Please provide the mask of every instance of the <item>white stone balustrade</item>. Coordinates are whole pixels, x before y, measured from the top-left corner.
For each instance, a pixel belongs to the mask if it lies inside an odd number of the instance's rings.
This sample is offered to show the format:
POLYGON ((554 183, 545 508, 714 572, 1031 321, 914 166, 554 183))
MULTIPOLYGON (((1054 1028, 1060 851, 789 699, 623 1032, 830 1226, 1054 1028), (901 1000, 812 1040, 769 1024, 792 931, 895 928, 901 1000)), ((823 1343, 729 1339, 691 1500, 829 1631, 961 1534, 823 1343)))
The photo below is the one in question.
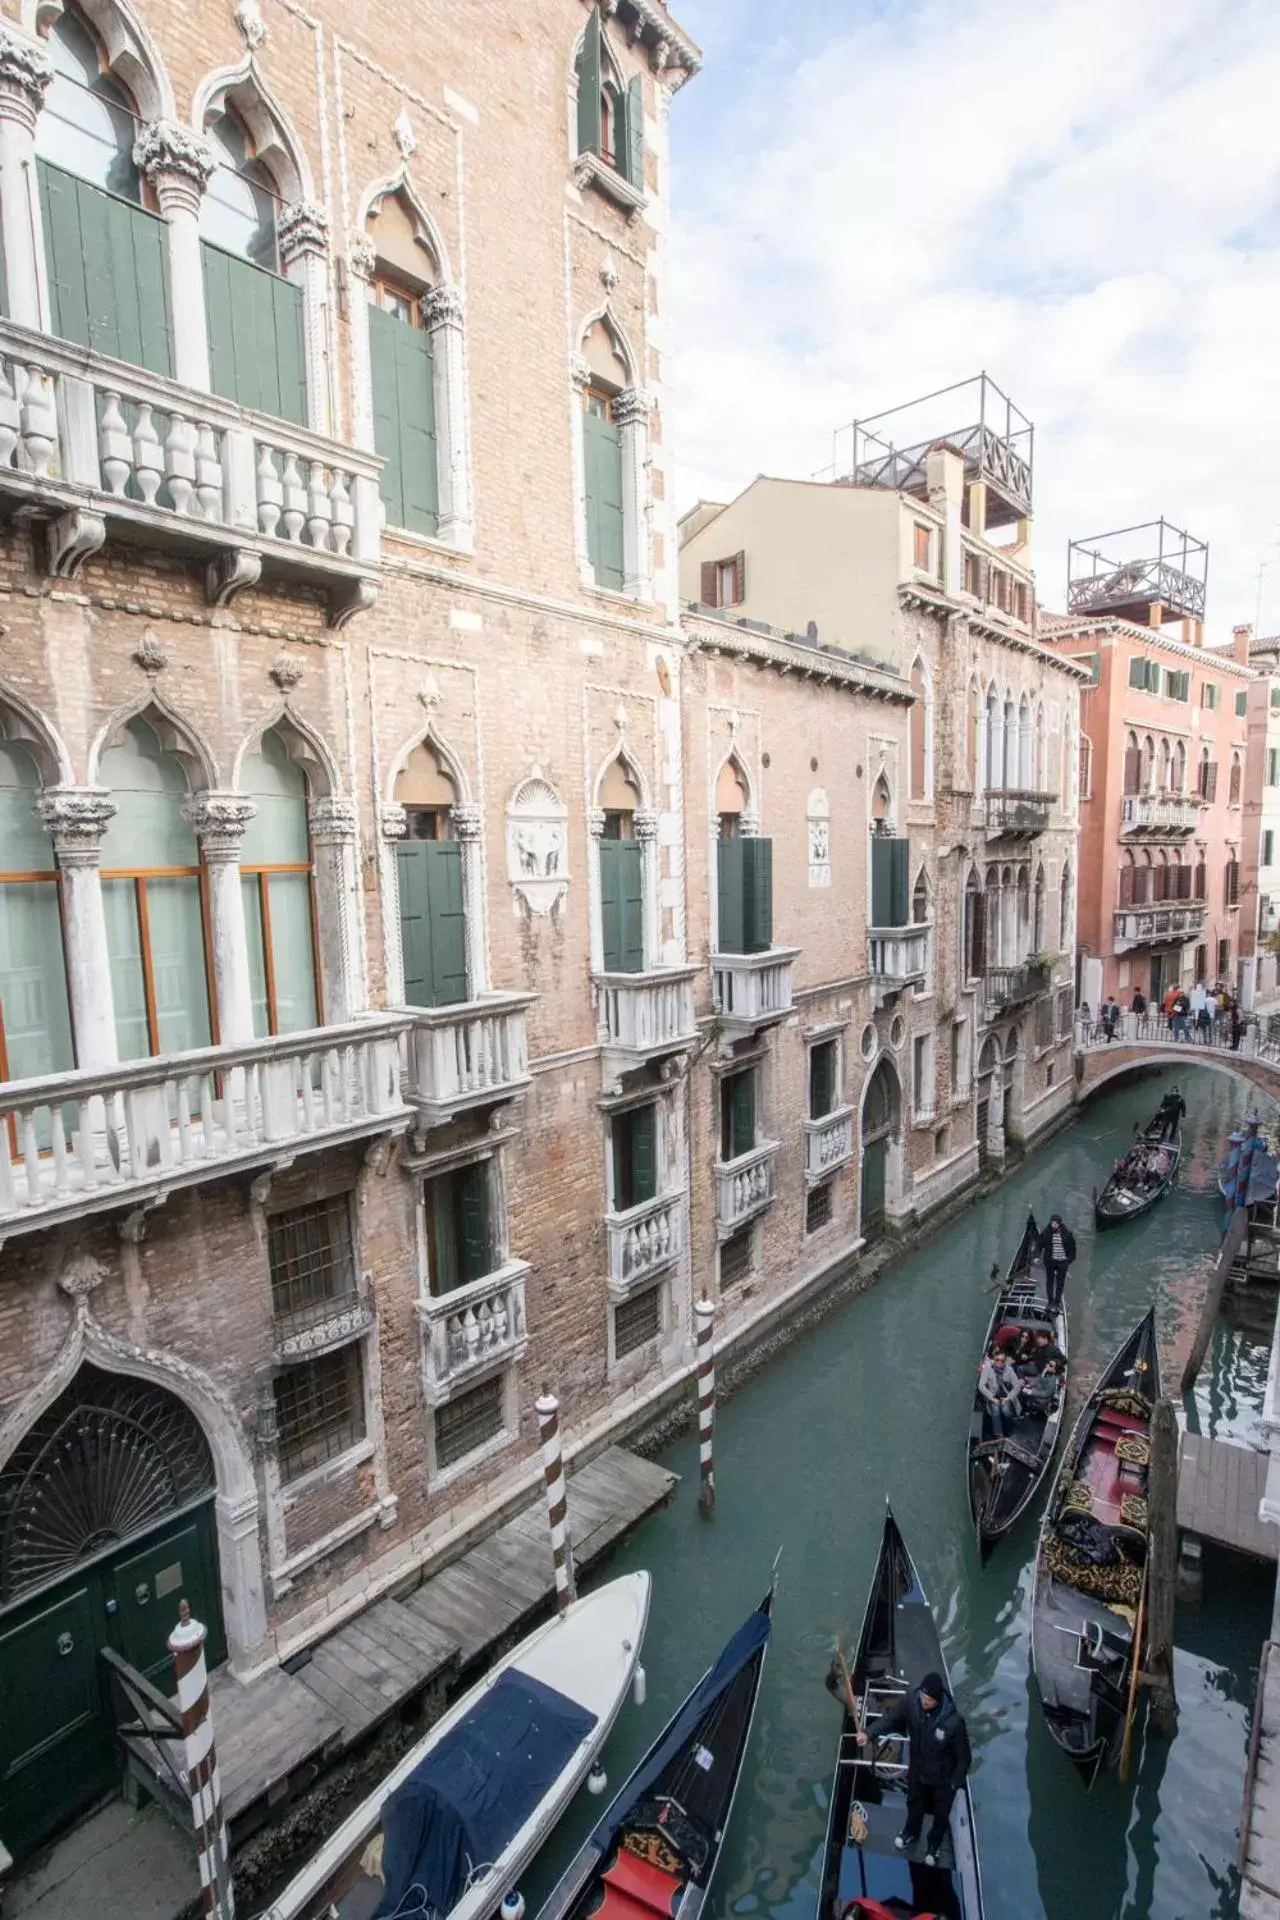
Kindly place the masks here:
POLYGON ((1186 941, 1203 934, 1207 910, 1206 902, 1153 903, 1117 909, 1114 918, 1114 939, 1116 952, 1124 952, 1133 947, 1176 939, 1186 941))
POLYGON ((696 1041, 693 982, 698 969, 686 966, 635 973, 598 973, 593 976, 598 995, 600 1037, 602 1045, 637 1062, 689 1047, 696 1041))
POLYGON ((1195 795, 1155 792, 1123 795, 1122 801, 1121 833, 1126 836, 1151 833, 1163 836, 1189 835, 1198 827, 1200 806, 1204 803, 1195 795))
POLYGON ((441 1296, 420 1299, 419 1310, 424 1342, 424 1385, 428 1405, 437 1406, 448 1400, 452 1394, 495 1363, 509 1364, 523 1356, 527 1343, 525 1312, 525 1279, 530 1270, 528 1262, 510 1259, 492 1273, 441 1296))
POLYGON ((868 933, 868 972, 872 980, 883 989, 895 990, 924 979, 927 971, 928 945, 931 929, 930 923, 917 923, 907 926, 888 928, 869 928, 868 933))
POLYGON ((0 1154, 0 1238, 109 1208, 152 1202, 179 1187, 339 1141, 407 1127, 413 1116, 401 1093, 400 1040, 408 1020, 401 1014, 372 1016, 349 1024, 129 1062, 109 1068, 0 1083, 0 1154))
POLYGON ((805 1155, 805 1176, 808 1184, 818 1184, 852 1157, 854 1110, 850 1104, 836 1109, 819 1118, 806 1118, 804 1125, 805 1155))
POLYGON ((292 1363, 318 1354, 368 1333, 374 1325, 375 1315, 371 1305, 362 1301, 353 1293, 349 1298, 325 1303, 305 1313, 275 1316, 275 1350, 277 1359, 283 1363, 292 1363))
POLYGON ((687 1195, 682 1191, 658 1196, 624 1212, 606 1215, 609 1250, 609 1291, 614 1299, 624 1299, 637 1284, 649 1281, 681 1259, 687 1243, 687 1195))
POLYGON ((771 949, 755 954, 715 954, 711 958, 713 1003, 723 1025, 728 1029, 745 1033, 786 1018, 793 1005, 793 966, 800 949, 771 949))
POLYGON ((0 492, 44 509, 50 517, 49 571, 67 576, 102 545, 113 525, 142 526, 157 543, 184 548, 208 563, 208 596, 222 604, 269 572, 306 578, 327 588, 335 626, 373 600, 380 554, 379 457, 85 349, 0 321, 0 492))
POLYGON ((516 993, 494 993, 475 1000, 430 1008, 410 1008, 406 1043, 407 1095, 427 1124, 438 1124, 460 1111, 513 1098, 529 1085, 525 1012, 536 996, 516 993))
POLYGON ((765 1140, 730 1162, 717 1162, 715 1169, 718 1238, 726 1239, 740 1227, 772 1204, 774 1183, 774 1164, 778 1151, 778 1143, 765 1140))

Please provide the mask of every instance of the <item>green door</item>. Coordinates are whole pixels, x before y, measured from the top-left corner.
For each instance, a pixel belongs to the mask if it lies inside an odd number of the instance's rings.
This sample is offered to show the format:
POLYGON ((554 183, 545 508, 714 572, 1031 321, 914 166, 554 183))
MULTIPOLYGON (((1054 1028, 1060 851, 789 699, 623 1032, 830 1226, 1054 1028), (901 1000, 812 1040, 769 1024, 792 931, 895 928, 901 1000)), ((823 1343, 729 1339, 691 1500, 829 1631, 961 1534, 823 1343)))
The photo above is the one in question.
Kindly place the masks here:
POLYGON ((432 1006, 458 1003, 467 1000, 466 927, 459 841, 406 841, 397 847, 402 949, 407 1006, 432 1006))
POLYGON ((162 1690, 168 1692, 173 1660, 166 1643, 175 1623, 179 1600, 188 1599, 194 1617, 207 1624, 206 1663, 211 1669, 225 1657, 218 1600, 216 1560, 212 1552, 211 1509, 207 1507, 121 1552, 104 1569, 104 1607, 108 1622, 108 1638, 117 1651, 162 1690))
POLYGON ((865 1144, 862 1165, 860 1228, 864 1240, 873 1240, 883 1231, 885 1220, 886 1162, 889 1142, 887 1136, 865 1144))
POLYGON ((389 526, 434 535, 438 529, 438 483, 432 338, 427 332, 380 308, 368 307, 375 449, 386 461, 378 480, 389 526))
POLYGON ((597 585, 615 590, 623 587, 623 511, 620 431, 612 420, 588 406, 583 416, 585 482, 587 510, 588 555, 597 585))
POLYGON ((106 1711, 105 1680, 98 1657, 105 1623, 100 1583, 95 1569, 6 1620, 0 1615, 0 1836, 16 1859, 111 1788, 117 1777, 113 1731, 106 1711))
POLYGON ((643 968, 643 852, 640 840, 602 838, 599 843, 603 950, 603 965, 606 972, 640 972, 643 968))

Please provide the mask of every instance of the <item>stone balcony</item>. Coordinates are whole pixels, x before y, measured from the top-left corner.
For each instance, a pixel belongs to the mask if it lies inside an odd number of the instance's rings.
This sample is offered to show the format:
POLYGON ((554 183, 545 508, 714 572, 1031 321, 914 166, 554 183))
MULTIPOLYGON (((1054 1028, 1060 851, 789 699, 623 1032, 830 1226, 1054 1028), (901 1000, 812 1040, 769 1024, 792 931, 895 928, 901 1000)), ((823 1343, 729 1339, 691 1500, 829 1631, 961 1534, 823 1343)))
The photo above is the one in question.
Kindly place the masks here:
POLYGON ((731 1035, 746 1035, 783 1020, 793 1005, 793 968, 800 949, 772 949, 752 954, 716 954, 711 957, 713 1006, 723 1028, 731 1035))
POLYGON ((717 1236, 723 1241, 752 1219, 771 1207, 774 1195, 774 1165, 779 1149, 778 1142, 763 1141, 733 1160, 715 1164, 717 1236))
POLYGON ((338 628, 375 600, 380 554, 379 457, 86 349, 0 320, 0 492, 9 508, 43 521, 46 569, 56 577, 69 577, 109 539, 173 551, 204 566, 207 597, 220 606, 264 578, 291 580, 322 591, 331 623, 338 628))
POLYGON ((374 1308, 353 1289, 337 1299, 320 1303, 306 1310, 276 1316, 274 1345, 276 1361, 281 1364, 292 1364, 348 1343, 372 1330, 375 1320, 374 1308))
POLYGON ((513 1099, 530 1084, 525 1016, 536 995, 494 992, 475 1000, 427 1008, 406 1009, 406 1090, 423 1126, 442 1125, 460 1112, 513 1099))
POLYGON ((1049 988, 1049 968, 1042 963, 1025 962, 1015 966, 986 968, 984 975, 984 989, 988 1015, 997 1015, 1034 1000, 1049 988))
POLYGON ((988 789, 982 799, 983 823, 987 839, 1015 838, 1030 839, 1045 832, 1048 827, 1052 808, 1057 797, 1055 793, 1029 789, 988 789))
POLYGON ((932 930, 930 923, 919 923, 906 926, 887 928, 869 928, 867 938, 867 966, 873 989, 880 999, 924 980, 927 972, 929 938, 932 930))
POLYGON ((105 1210, 157 1206, 171 1191, 375 1133, 405 1130, 413 1116, 401 1092, 400 1045, 409 1020, 404 1014, 382 1014, 342 1025, 129 1062, 101 1070, 69 1072, 0 1085, 0 1116, 9 1140, 0 1139, 0 1239, 105 1210))
POLYGON ((1194 833, 1198 825, 1201 802, 1196 795, 1157 793, 1126 794, 1122 797, 1121 834, 1124 838, 1151 837, 1163 839, 1184 839, 1194 833))
POLYGON ((655 1279, 679 1261, 687 1245, 688 1195, 682 1191, 658 1196, 624 1212, 605 1216, 609 1248, 608 1290, 615 1301, 626 1299, 633 1290, 655 1279))
POLYGON ((424 1344, 424 1385, 428 1405, 439 1406, 492 1367, 516 1362, 526 1350, 525 1285, 530 1263, 509 1258, 495 1271, 439 1297, 431 1297, 418 1301, 424 1344))
POLYGON ((835 1109, 820 1118, 806 1118, 804 1123, 805 1179, 809 1186, 819 1184, 853 1157, 854 1109, 850 1104, 835 1109))
POLYGON ((605 1059, 605 1081, 616 1081, 619 1073, 691 1047, 697 1042, 693 985, 698 969, 690 966, 631 973, 596 973, 592 977, 597 996, 599 1035, 605 1059))
POLYGON ((1206 903, 1202 901, 1180 901, 1144 904, 1117 909, 1114 918, 1114 949, 1117 954, 1139 947, 1168 944, 1184 944, 1203 935, 1206 916, 1206 903))

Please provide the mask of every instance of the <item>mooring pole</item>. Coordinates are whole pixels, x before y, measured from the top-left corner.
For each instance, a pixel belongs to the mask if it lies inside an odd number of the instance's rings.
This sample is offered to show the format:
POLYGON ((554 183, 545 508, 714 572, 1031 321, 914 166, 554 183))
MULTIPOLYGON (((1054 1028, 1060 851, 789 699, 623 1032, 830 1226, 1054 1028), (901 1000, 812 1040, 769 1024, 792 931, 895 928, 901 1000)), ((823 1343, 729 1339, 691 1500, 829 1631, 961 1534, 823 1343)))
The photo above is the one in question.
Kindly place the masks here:
POLYGON ((714 1308, 712 1301, 704 1298, 695 1304, 698 1375, 698 1409, 700 1480, 699 1511, 706 1519, 713 1515, 715 1506, 714 1441, 715 1405, 715 1383, 713 1338, 714 1308))
POLYGON ((574 1574, 567 1524, 567 1496, 558 1418, 558 1402, 552 1393, 544 1392, 536 1404, 541 1436, 546 1494, 553 1555, 556 1602, 559 1613, 564 1613, 575 1598, 574 1574))
POLYGON ((173 1657, 178 1705, 182 1723, 186 1779, 191 1807, 201 1883, 202 1913, 209 1920, 235 1920, 234 1896, 210 1706, 205 1652, 206 1628, 191 1617, 189 1605, 184 1599, 179 1606, 179 1623, 166 1642, 173 1657))
POLYGON ((1192 1390, 1208 1349, 1229 1273, 1246 1239, 1248 1231, 1248 1210, 1242 1206, 1235 1209, 1223 1238, 1209 1282, 1195 1339, 1181 1379, 1180 1390, 1184 1394, 1192 1390))
POLYGON ((1165 1396, 1155 1404, 1150 1431, 1150 1457, 1148 1473, 1149 1546, 1150 1569, 1147 1622, 1147 1654, 1143 1679, 1150 1690, 1151 1713, 1156 1732, 1170 1740, 1176 1731, 1176 1701, 1174 1689, 1174 1612, 1176 1587, 1178 1434, 1173 1402, 1165 1396))

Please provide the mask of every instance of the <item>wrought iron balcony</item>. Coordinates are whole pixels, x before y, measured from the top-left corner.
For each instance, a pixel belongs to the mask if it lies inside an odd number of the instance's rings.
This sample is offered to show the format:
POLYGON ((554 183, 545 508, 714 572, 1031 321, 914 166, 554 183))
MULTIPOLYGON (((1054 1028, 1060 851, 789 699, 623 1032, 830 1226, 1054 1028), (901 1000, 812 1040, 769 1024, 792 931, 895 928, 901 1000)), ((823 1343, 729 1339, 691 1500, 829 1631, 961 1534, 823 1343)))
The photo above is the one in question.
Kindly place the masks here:
POLYGON ((599 973, 592 976, 597 994, 601 1043, 622 1070, 689 1048, 696 1040, 693 982, 698 969, 691 967, 666 968, 634 973, 599 973))
POLYGON ((819 1183, 852 1158, 854 1110, 852 1106, 842 1106, 818 1118, 806 1118, 804 1125, 806 1183, 812 1186, 819 1183))
POLYGON ((715 1167, 716 1187, 717 1233, 720 1240, 727 1239, 740 1227, 772 1205, 774 1191, 774 1163, 779 1150, 777 1142, 763 1141, 730 1162, 717 1162, 715 1167))
POLYGON ((1198 826, 1200 805, 1204 804, 1195 794, 1153 793, 1125 794, 1122 798, 1121 834, 1127 837, 1152 836, 1166 839, 1184 838, 1192 834, 1198 826))
POLYGON ((402 1014, 385 1014, 334 1027, 133 1061, 99 1071, 74 1071, 0 1085, 0 1206, 0 1238, 107 1210, 156 1204, 176 1189, 381 1131, 404 1131, 413 1116, 401 1093, 400 1044, 409 1020, 402 1014))
POLYGON ((407 1010, 406 1083, 408 1096, 424 1125, 440 1125, 462 1111, 511 1100, 529 1085, 525 1012, 537 996, 517 993, 493 993, 472 1001, 407 1010))
POLYGON ((772 949, 752 954, 717 954, 712 956, 712 997, 715 1010, 726 1031, 747 1034, 784 1019, 793 1005, 793 965, 800 949, 772 949))
POLYGON ((1049 987, 1049 967, 1042 963, 1025 962, 1017 966, 988 968, 984 974, 985 996, 988 1009, 999 1012, 1030 1002, 1049 987))
POLYGON ((518 1361, 527 1346, 525 1310, 525 1279, 531 1269, 528 1262, 511 1258, 492 1273, 444 1295, 418 1301, 424 1341, 424 1387, 428 1405, 438 1406, 492 1367, 518 1361))
POLYGON ((1136 947, 1174 943, 1182 944, 1201 936, 1204 930, 1206 915, 1206 902, 1181 901, 1147 904, 1117 909, 1114 921, 1114 946, 1117 953, 1136 947))
POLYGON ((341 626, 375 599, 380 553, 379 457, 78 346, 0 320, 0 493, 9 505, 44 521, 48 572, 69 577, 110 538, 167 548, 204 563, 208 599, 221 605, 265 577, 301 581, 326 594, 331 624, 341 626))
POLYGON ((606 1216, 609 1250, 609 1292, 615 1300, 625 1299, 634 1288, 651 1280, 674 1265, 682 1257, 687 1241, 688 1201, 684 1191, 661 1195, 626 1211, 606 1216))
POLYGON ((1030 838, 1047 831, 1052 807, 1057 797, 1054 793, 1030 789, 1005 788, 987 790, 985 797, 985 829, 988 838, 1030 838))
POLYGON ((891 928, 869 928, 868 933, 868 971, 874 986, 882 992, 895 992, 926 978, 931 924, 926 922, 891 928))

